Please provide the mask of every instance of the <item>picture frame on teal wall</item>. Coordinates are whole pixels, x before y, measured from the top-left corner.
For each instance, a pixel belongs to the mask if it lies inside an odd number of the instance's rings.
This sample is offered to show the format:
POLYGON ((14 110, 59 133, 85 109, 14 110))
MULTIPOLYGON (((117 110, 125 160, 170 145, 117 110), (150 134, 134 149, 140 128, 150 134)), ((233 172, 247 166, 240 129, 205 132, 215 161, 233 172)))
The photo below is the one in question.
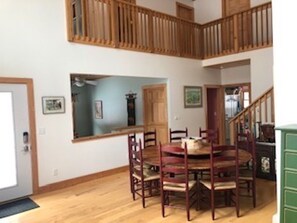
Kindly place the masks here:
POLYGON ((187 108, 197 108, 202 107, 202 87, 198 86, 184 86, 184 107, 187 108))
POLYGON ((95 105, 94 103, 95 109, 95 119, 103 119, 103 105, 102 100, 95 100, 95 105))

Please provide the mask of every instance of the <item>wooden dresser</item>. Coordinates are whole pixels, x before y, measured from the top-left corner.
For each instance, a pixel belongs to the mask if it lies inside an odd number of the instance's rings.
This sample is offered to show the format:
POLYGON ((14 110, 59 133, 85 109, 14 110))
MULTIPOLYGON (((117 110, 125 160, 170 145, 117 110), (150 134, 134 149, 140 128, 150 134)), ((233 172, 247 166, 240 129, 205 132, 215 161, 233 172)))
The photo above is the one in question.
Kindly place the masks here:
POLYGON ((281 130, 281 190, 281 194, 280 215, 280 223, 297 223, 297 124, 295 125, 289 125, 276 128, 277 130, 281 130))

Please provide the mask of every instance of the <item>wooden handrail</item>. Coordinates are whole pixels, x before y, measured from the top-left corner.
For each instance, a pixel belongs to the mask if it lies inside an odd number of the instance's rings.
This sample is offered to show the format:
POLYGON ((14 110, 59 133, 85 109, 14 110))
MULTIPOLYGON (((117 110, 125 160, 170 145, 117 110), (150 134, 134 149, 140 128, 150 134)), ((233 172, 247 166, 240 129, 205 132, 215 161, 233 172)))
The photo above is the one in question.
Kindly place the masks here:
POLYGON ((235 136, 237 132, 241 132, 245 130, 245 129, 249 129, 257 138, 260 137, 259 126, 262 123, 274 123, 274 100, 273 87, 272 87, 266 91, 259 97, 255 100, 247 107, 239 113, 233 118, 229 121, 230 129, 230 143, 234 145, 235 136))
POLYGON ((118 0, 66 0, 68 32, 68 40, 79 43, 97 45, 132 50, 199 59, 207 58, 245 51, 262 47, 267 47, 272 45, 272 17, 271 2, 263 4, 242 12, 226 17, 212 21, 202 25, 170 15, 159 12, 124 1, 118 0))

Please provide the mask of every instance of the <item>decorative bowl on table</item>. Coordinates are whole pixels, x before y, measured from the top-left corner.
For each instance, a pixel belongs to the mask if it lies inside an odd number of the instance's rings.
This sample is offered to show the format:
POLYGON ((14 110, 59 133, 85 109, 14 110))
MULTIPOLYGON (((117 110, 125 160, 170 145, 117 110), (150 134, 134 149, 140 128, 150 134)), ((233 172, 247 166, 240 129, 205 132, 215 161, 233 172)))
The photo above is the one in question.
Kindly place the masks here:
POLYGON ((184 148, 185 148, 185 143, 187 144, 187 148, 188 150, 192 150, 201 149, 203 146, 202 138, 200 137, 185 137, 187 138, 182 138, 181 141, 181 147, 184 148))

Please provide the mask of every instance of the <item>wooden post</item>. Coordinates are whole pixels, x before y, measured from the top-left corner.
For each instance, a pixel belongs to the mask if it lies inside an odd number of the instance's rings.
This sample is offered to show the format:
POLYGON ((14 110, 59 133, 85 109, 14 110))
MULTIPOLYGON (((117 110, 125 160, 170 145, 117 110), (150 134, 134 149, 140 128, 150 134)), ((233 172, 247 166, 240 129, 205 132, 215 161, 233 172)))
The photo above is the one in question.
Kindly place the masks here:
POLYGON ((67 37, 69 42, 72 42, 74 40, 73 27, 73 23, 72 14, 73 16, 72 5, 71 0, 65 0, 66 10, 67 29, 67 37))
POLYGON ((200 59, 204 59, 205 58, 204 47, 204 27, 203 25, 199 25, 199 44, 198 48, 200 49, 200 54, 199 52, 200 59))
POLYGON ((148 16, 148 29, 149 45, 149 50, 150 52, 154 52, 154 35, 153 20, 153 12, 154 11, 150 10, 148 16))
POLYGON ((116 0, 111 0, 111 21, 112 37, 113 47, 118 48, 119 46, 119 27, 118 23, 119 19, 118 18, 118 5, 116 0))
POLYGON ((238 14, 235 14, 233 17, 233 27, 234 43, 234 52, 238 52, 239 51, 239 47, 238 32, 238 14))

